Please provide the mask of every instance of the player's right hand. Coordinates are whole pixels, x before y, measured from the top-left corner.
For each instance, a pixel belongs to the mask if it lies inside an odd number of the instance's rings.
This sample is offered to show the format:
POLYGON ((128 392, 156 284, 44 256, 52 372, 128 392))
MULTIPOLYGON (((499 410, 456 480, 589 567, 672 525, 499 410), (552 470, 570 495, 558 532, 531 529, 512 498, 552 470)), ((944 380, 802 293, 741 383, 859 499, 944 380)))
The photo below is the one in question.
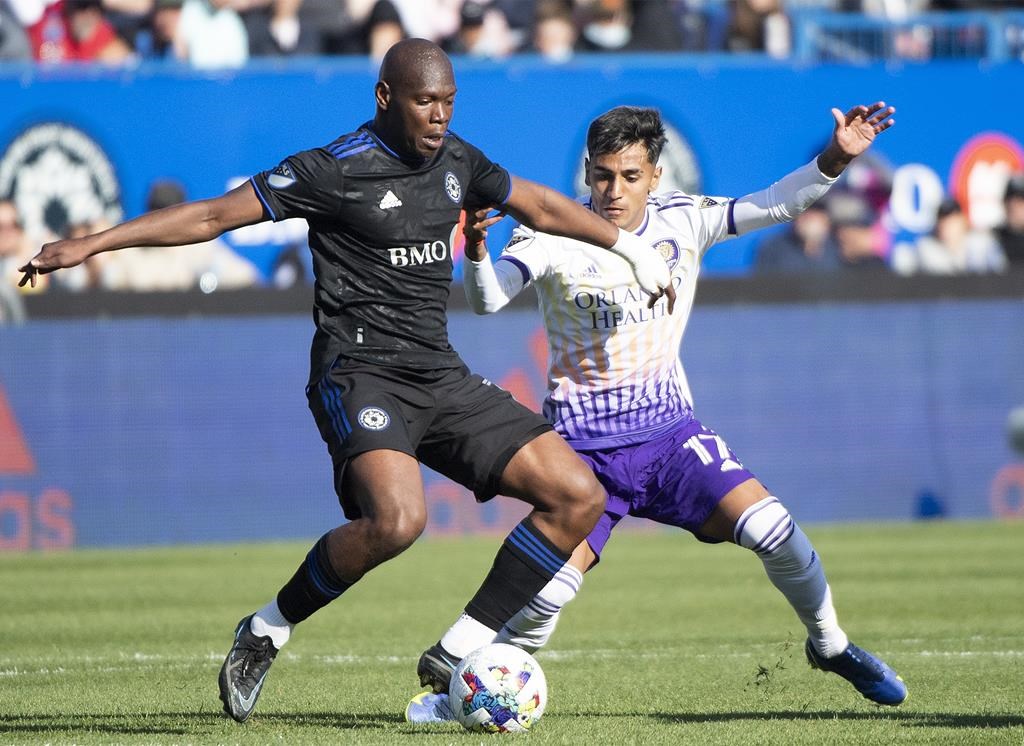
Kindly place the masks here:
POLYGON ((81 239, 66 239, 45 244, 37 255, 17 270, 23 274, 17 286, 21 287, 29 283, 35 288, 37 275, 47 274, 58 269, 72 267, 82 263, 90 256, 86 243, 81 239))
POLYGON ((651 296, 647 306, 651 308, 663 295, 668 301, 668 312, 672 314, 676 297, 675 290, 671 283, 671 274, 662 254, 636 235, 620 229, 619 240, 610 249, 628 262, 641 289, 651 296))

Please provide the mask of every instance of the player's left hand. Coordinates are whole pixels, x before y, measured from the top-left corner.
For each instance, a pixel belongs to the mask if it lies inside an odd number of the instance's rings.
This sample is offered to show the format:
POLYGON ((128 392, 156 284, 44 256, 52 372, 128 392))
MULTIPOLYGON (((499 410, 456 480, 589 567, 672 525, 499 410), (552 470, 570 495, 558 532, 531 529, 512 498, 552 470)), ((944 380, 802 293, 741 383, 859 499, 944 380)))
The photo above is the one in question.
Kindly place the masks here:
POLYGON ((835 123, 832 140, 829 145, 819 158, 819 166, 826 175, 834 177, 839 175, 850 161, 867 150, 872 144, 877 136, 894 125, 895 121, 891 116, 896 112, 895 107, 886 105, 882 100, 869 106, 861 105, 855 106, 844 114, 839 108, 832 108, 831 112, 835 123))
POLYGON ((895 106, 886 106, 885 102, 880 101, 868 106, 860 105, 854 107, 845 113, 835 107, 831 111, 835 122, 834 139, 841 150, 850 157, 855 157, 868 149, 877 135, 894 125, 896 121, 890 117, 895 113, 895 106))

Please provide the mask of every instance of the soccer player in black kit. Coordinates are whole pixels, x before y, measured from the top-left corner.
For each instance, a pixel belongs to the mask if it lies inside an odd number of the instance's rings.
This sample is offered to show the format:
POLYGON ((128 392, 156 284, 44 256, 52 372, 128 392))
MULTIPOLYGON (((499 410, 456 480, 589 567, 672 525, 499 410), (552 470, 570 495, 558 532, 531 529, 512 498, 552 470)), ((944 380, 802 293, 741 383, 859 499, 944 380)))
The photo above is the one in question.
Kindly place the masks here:
MULTIPOLYGON (((271 602, 238 623, 233 644, 219 675, 220 694, 226 713, 241 723, 251 714, 272 661, 295 625, 345 592, 370 569, 408 549, 426 526, 426 509, 419 462, 472 489, 481 502, 499 493, 524 500, 534 509, 505 539, 484 582, 466 606, 465 615, 478 626, 482 646, 554 576, 602 515, 606 495, 590 471, 542 417, 468 369, 448 343, 446 307, 452 270, 452 248, 462 207, 497 206, 533 229, 605 246, 627 260, 653 303, 674 303, 667 265, 657 250, 560 194, 535 183, 514 177, 448 129, 456 90, 451 62, 436 44, 414 38, 395 45, 385 56, 375 88, 375 119, 326 146, 295 154, 225 195, 152 212, 92 236, 49 243, 23 268, 22 285, 38 275, 74 265, 99 252, 146 245, 175 246, 209 240, 228 230, 270 219, 306 218, 316 273, 309 404, 332 459, 336 492, 348 521, 323 535, 271 602)), ((437 645, 421 658, 421 668, 445 652, 437 645)))

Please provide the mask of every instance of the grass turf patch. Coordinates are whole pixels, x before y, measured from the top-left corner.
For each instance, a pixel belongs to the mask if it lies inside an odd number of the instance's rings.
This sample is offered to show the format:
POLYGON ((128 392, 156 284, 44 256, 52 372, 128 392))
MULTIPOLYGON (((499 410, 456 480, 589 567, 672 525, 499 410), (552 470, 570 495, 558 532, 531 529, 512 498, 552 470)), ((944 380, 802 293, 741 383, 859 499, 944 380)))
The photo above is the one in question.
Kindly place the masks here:
MULTIPOLYGON (((915 743, 1023 743, 1024 597, 1024 523, 946 522, 940 523, 809 527, 808 531, 825 563, 841 622, 854 641, 881 656, 903 675, 911 692, 908 702, 897 709, 875 707, 836 676, 811 670, 803 660, 803 630, 752 554, 729 545, 703 546, 682 532, 658 531, 618 534, 564 615, 549 647, 537 655, 550 683, 549 709, 530 738, 532 743, 915 743)), ((410 743, 470 743, 482 740, 455 725, 415 726, 401 720, 406 701, 418 690, 414 667, 420 652, 438 638, 476 588, 493 559, 498 537, 424 540, 396 560, 376 570, 339 600, 303 624, 273 666, 254 717, 242 727, 222 716, 215 680, 238 619, 264 603, 292 573, 308 549, 306 542, 0 556, 0 641, 0 741, 15 743, 410 743)))

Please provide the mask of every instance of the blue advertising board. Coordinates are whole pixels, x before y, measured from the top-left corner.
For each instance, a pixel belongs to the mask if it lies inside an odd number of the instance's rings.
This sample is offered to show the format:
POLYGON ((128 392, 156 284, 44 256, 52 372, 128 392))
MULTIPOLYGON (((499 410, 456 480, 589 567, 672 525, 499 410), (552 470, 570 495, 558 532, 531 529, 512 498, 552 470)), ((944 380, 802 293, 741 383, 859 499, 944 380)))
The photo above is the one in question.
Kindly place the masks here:
MULTIPOLYGON (((655 56, 580 57, 560 66, 529 57, 498 63, 456 59, 459 92, 452 128, 515 173, 573 194, 583 190, 580 173, 587 123, 608 108, 624 103, 659 107, 673 135, 662 164, 667 170, 663 184, 710 195, 739 196, 761 188, 814 157, 832 132, 831 108, 883 100, 898 106, 897 125, 872 149, 874 175, 892 187, 886 226, 898 237, 929 231, 942 192, 956 193, 979 225, 999 219, 1001 189, 1010 170, 1024 167, 1024 97, 1010 93, 1024 89, 1024 65, 1013 63, 981 65, 971 61, 922 64, 802 67, 740 57, 659 55, 655 56), (950 107, 948 91, 966 96, 963 106, 950 107)), ((323 145, 372 117, 375 67, 360 59, 256 63, 240 71, 208 73, 160 64, 110 72, 95 68, 0 68, 0 196, 14 195, 34 231, 69 220, 130 217, 141 213, 148 185, 158 177, 179 179, 193 198, 214 196, 298 150, 323 145)), ((266 271, 283 245, 304 239, 302 223, 253 226, 231 234, 229 242, 266 271)), ((751 265, 756 238, 741 238, 716 248, 705 261, 710 273, 742 273, 751 265)), ((511 228, 505 224, 495 231, 496 246, 511 228)))
MULTIPOLYGON (((341 521, 330 473, 330 461, 303 396, 312 326, 307 316, 289 316, 100 320, 38 320, 0 331, 0 551, 312 537, 341 521)), ((802 521, 909 520, 920 514, 922 499, 955 519, 1024 515, 1024 465, 1011 450, 1004 431, 1010 409, 1024 404, 1023 300, 701 306, 696 307, 683 352, 700 419, 723 435, 744 462, 802 521)), ((489 319, 462 312, 452 313, 451 339, 470 365, 535 408, 544 393, 545 336, 535 311, 509 310, 489 319)), ((425 471, 430 535, 507 530, 525 513, 524 505, 503 497, 478 507, 467 490, 425 471)))

